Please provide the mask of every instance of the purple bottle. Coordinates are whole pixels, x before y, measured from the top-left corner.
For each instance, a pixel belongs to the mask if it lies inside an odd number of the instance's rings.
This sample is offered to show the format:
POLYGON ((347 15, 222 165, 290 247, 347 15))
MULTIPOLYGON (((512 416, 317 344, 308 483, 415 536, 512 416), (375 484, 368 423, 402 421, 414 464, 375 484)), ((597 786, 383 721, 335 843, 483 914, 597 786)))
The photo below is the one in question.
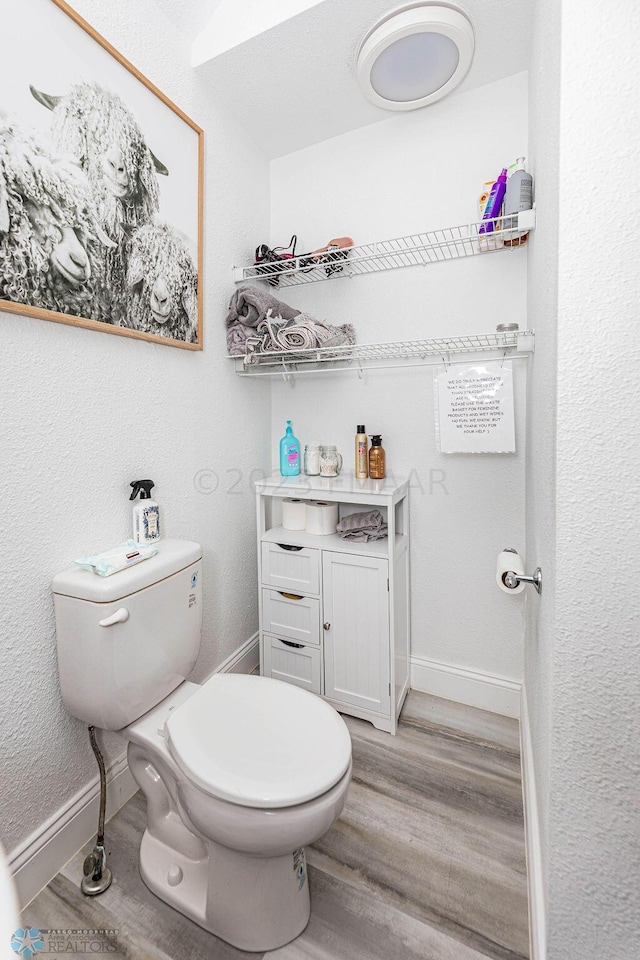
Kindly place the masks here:
POLYGON ((507 182, 507 169, 503 168, 501 173, 493 185, 486 205, 482 220, 483 222, 479 228, 478 233, 483 234, 494 232, 495 227, 494 219, 499 217, 505 195, 507 182), (483 221, 490 221, 487 224, 483 221))

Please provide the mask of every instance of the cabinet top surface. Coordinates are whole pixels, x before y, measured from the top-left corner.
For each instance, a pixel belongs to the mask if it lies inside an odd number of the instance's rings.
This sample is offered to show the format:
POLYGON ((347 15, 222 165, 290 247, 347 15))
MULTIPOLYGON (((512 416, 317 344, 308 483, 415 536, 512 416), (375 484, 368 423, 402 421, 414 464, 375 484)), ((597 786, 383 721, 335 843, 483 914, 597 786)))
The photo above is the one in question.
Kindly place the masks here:
POLYGON ((408 494, 408 480, 399 480, 391 474, 382 480, 364 479, 357 479, 353 473, 346 472, 332 478, 301 475, 294 477, 282 477, 279 473, 255 482, 256 493, 281 498, 293 496, 302 499, 323 499, 327 500, 375 503, 377 498, 386 500, 390 498, 399 499, 408 494))

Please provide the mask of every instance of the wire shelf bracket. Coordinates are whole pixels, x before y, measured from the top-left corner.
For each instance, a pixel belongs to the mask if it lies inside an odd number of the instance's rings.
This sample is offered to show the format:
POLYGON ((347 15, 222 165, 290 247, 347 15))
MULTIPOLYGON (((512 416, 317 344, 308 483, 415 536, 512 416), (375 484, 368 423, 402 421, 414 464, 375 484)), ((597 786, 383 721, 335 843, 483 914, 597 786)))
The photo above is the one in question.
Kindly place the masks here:
POLYGON ((534 209, 509 216, 392 239, 330 252, 315 260, 310 254, 285 260, 231 268, 234 283, 267 279, 274 286, 285 287, 336 279, 343 279, 382 271, 458 259, 506 249, 512 249, 525 243, 521 235, 535 228, 536 216, 534 209), (484 232, 489 224, 491 232, 484 232))
POLYGON ((481 354, 487 359, 525 359, 535 352, 535 334, 533 330, 515 330, 485 334, 384 343, 364 344, 290 351, 251 352, 243 356, 232 356, 237 374, 243 376, 282 377, 287 382, 299 374, 353 371, 361 378, 365 369, 385 369, 398 367, 447 365, 451 362, 462 363, 475 363, 481 354))

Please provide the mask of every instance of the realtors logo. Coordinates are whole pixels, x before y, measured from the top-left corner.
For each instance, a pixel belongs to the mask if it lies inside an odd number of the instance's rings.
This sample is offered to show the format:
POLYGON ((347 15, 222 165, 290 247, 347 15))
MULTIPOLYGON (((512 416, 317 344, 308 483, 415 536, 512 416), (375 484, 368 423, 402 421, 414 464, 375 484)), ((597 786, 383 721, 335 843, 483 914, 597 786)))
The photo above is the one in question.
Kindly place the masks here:
POLYGON ((69 953, 74 954, 118 954, 118 930, 114 929, 86 930, 25 928, 17 928, 11 939, 11 946, 15 954, 23 960, 31 960, 38 955, 38 960, 44 960, 39 954, 56 955, 69 953))
POLYGON ((24 960, 31 960, 36 954, 44 949, 44 942, 40 931, 36 928, 18 928, 13 935, 11 942, 11 946, 14 952, 24 960))

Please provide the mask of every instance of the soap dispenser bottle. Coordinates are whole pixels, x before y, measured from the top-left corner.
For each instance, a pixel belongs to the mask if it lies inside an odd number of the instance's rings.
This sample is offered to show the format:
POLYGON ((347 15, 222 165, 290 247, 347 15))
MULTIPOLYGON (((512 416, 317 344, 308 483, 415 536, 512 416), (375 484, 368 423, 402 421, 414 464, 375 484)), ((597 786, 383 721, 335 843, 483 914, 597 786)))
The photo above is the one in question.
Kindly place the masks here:
POLYGON ((382 439, 381 435, 371 435, 371 447, 368 454, 369 460, 369 477, 372 479, 384 479, 386 475, 386 456, 384 448, 382 446, 382 439))
POLYGON ((298 440, 293 434, 291 420, 287 420, 287 425, 285 435, 280 442, 280 472, 283 477, 298 476, 300 473, 300 445, 298 440))
POLYGON ((151 491, 154 486, 154 482, 148 479, 134 481, 129 485, 133 488, 130 500, 134 500, 140 494, 140 502, 133 507, 133 539, 140 544, 149 544, 156 543, 160 538, 160 527, 159 506, 151 497, 151 491))

